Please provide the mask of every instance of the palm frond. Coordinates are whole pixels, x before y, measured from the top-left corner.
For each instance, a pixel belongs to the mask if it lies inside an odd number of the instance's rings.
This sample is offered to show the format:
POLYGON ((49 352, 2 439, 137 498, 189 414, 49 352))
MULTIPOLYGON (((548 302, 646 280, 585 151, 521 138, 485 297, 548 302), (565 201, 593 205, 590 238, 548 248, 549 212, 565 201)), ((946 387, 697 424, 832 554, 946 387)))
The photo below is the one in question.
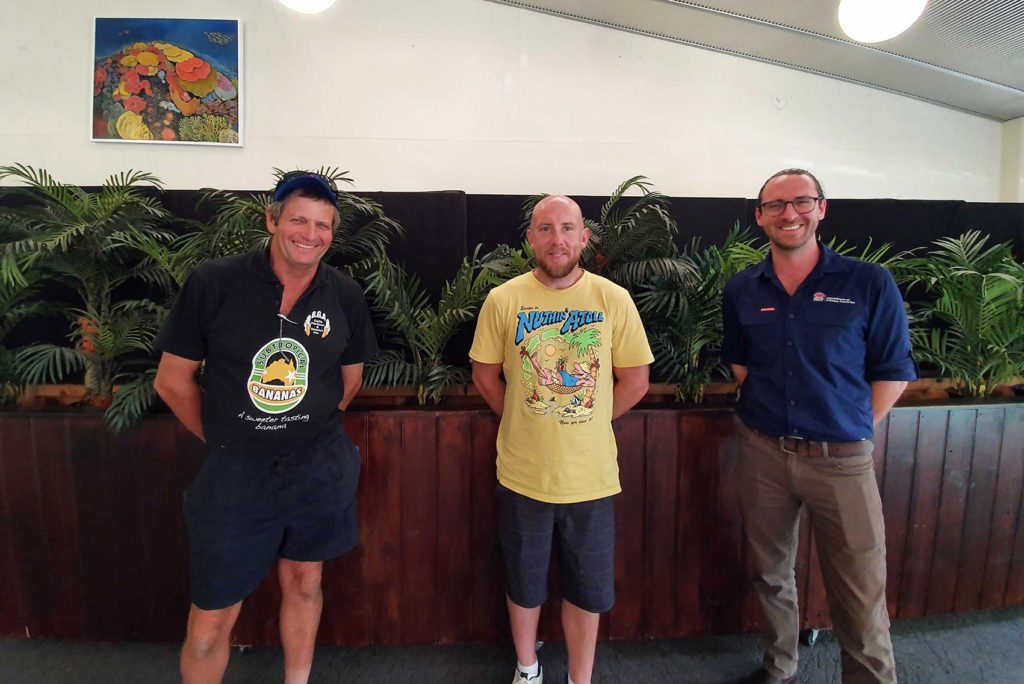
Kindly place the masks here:
POLYGON ((105 420, 115 432, 119 432, 138 423, 141 419, 151 408, 154 402, 156 395, 153 385, 156 374, 156 369, 150 369, 136 376, 128 382, 122 385, 118 391, 114 393, 112 402, 105 412, 105 420))

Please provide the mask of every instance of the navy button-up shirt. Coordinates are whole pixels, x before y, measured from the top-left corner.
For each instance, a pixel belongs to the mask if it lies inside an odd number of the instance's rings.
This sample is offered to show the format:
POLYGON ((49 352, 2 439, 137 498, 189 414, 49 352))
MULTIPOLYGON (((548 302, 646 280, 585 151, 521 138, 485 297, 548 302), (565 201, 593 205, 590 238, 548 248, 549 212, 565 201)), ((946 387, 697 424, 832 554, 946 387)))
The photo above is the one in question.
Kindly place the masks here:
POLYGON ((723 291, 724 338, 721 356, 725 362, 747 367, 736 414, 751 428, 772 436, 792 436, 829 442, 868 439, 874 434, 870 382, 912 380, 917 377, 909 341, 908 326, 902 298, 891 275, 880 266, 841 256, 819 244, 822 252, 817 265, 791 297, 775 275, 770 257, 732 277, 723 291))

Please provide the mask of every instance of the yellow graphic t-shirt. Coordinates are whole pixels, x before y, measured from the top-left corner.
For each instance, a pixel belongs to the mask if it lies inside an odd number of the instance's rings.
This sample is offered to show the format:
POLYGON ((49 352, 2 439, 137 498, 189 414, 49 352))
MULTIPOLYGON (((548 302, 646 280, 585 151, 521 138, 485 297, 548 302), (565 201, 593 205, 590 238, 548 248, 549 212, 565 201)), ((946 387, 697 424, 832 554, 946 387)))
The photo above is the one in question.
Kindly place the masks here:
POLYGON ((550 503, 575 503, 620 493, 616 445, 611 423, 614 376, 612 367, 635 367, 653 363, 653 357, 637 310, 627 290, 606 279, 585 271, 580 280, 566 290, 554 290, 540 283, 532 273, 523 274, 491 290, 481 310, 469 357, 481 363, 502 363, 506 384, 503 415, 497 437, 497 478, 502 485, 525 496, 550 503))

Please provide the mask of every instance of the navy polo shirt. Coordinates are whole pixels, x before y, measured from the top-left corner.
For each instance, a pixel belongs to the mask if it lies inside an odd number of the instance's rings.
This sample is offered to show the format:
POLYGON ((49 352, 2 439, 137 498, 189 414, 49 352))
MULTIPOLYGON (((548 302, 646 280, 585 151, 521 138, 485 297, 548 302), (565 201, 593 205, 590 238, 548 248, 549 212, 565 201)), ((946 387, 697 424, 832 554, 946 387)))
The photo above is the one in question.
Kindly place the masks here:
POLYGON ((773 270, 771 256, 729 279, 723 294, 723 361, 748 368, 736 410, 741 420, 751 428, 772 436, 792 436, 828 442, 866 440, 874 435, 870 383, 874 381, 899 381, 916 379, 903 300, 891 275, 882 267, 836 254, 819 243, 821 254, 818 263, 792 297, 786 292, 773 270))
POLYGON ((209 445, 245 446, 251 442, 266 450, 297 450, 337 424, 343 389, 340 366, 369 362, 378 351, 368 306, 361 289, 354 279, 320 262, 313 280, 284 319, 278 316, 284 288, 271 268, 267 252, 261 251, 208 261, 200 265, 187 279, 156 341, 156 349, 192 360, 204 360, 202 414, 204 433, 209 445))

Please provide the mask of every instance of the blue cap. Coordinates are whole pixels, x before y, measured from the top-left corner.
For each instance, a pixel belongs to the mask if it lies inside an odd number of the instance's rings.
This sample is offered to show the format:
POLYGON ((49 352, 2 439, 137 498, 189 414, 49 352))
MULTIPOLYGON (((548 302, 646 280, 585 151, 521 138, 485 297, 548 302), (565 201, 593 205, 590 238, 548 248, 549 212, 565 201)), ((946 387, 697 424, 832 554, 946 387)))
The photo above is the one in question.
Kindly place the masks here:
POLYGON ((274 201, 280 201, 293 191, 300 189, 309 190, 329 201, 333 205, 337 205, 337 192, 333 181, 319 174, 302 171, 293 171, 284 175, 276 186, 273 197, 274 201))

